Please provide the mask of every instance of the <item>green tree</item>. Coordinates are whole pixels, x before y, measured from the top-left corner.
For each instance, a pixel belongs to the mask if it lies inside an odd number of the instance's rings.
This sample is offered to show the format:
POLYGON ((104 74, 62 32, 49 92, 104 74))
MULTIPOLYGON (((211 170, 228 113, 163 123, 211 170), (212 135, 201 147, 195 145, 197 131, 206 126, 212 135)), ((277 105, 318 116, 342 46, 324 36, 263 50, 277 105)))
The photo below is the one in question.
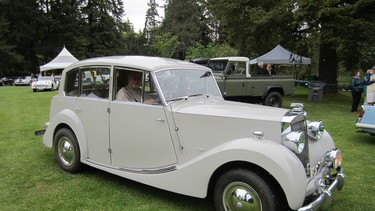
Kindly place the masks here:
POLYGON ((375 0, 364 0, 354 1, 350 0, 334 1, 322 1, 315 2, 305 0, 301 1, 296 1, 295 19, 308 30, 312 33, 318 34, 319 44, 319 79, 334 86, 326 86, 325 93, 337 93, 336 87, 339 64, 341 64, 345 70, 351 72, 360 67, 362 56, 365 55, 360 52, 366 53, 370 52, 369 49, 373 49, 374 39, 369 29, 374 27, 373 21, 375 17, 375 0), (367 44, 371 44, 367 47, 363 46, 367 44))
POLYGON ((235 56, 239 55, 238 51, 227 44, 226 43, 220 44, 209 44, 205 46, 199 43, 195 46, 191 48, 189 48, 186 55, 186 59, 203 58, 211 58, 218 57, 231 56, 235 56))
POLYGON ((180 44, 178 40, 178 37, 169 33, 163 33, 160 35, 156 36, 155 42, 152 46, 157 52, 159 56, 168 58, 172 58, 174 55, 179 49, 180 44))
POLYGON ((81 17, 80 7, 82 2, 78 1, 63 1, 43 0, 39 1, 39 10, 42 14, 41 22, 42 30, 42 37, 40 37, 40 44, 37 49, 38 53, 39 63, 43 64, 47 63, 57 55, 61 50, 64 45, 78 58, 85 58, 85 47, 86 41, 84 38, 84 28, 86 23, 84 21, 81 17))
POLYGON ((152 47, 151 46, 155 44, 157 35, 160 30, 160 22, 158 19, 159 15, 157 9, 159 7, 160 7, 156 2, 155 0, 149 0, 148 4, 147 2, 148 7, 149 7, 147 11, 146 10, 145 25, 143 31, 143 36, 145 44, 145 54, 148 55, 156 55, 157 53, 158 52, 154 52, 152 47))
POLYGON ((171 33, 172 36, 176 36, 179 44, 177 51, 172 54, 174 58, 185 59, 187 49, 203 41, 202 32, 207 31, 203 29, 207 26, 203 19, 202 21, 203 8, 202 1, 192 0, 183 0, 179 1, 173 0, 168 0, 165 9, 165 18, 162 25, 162 32, 171 33))
POLYGON ((86 55, 89 57, 109 55, 119 54, 123 51, 122 46, 121 34, 122 26, 122 16, 124 12, 123 8, 123 4, 121 0, 109 0, 105 1, 99 0, 83 0, 82 13, 81 15, 87 24, 84 28, 84 36, 86 39, 86 55))
POLYGON ((1 38, 0 47, 1 67, 1 72, 8 75, 23 74, 29 74, 37 71, 38 63, 36 48, 39 42, 39 37, 41 36, 40 23, 41 13, 39 12, 37 3, 34 1, 10 0, 2 0, 0 3, 0 13, 1 11, 0 20, 1 30, 0 34, 1 38))

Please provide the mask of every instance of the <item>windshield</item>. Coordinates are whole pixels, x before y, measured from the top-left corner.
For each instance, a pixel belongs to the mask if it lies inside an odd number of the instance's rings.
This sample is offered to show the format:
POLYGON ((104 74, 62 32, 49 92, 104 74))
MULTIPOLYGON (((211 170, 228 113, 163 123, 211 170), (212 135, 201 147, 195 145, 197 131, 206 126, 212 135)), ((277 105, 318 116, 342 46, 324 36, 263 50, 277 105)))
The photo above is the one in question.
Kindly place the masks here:
POLYGON ((226 68, 228 63, 228 60, 210 60, 207 66, 212 69, 213 72, 221 72, 225 71, 226 68))
POLYGON ((167 102, 194 96, 206 95, 221 96, 221 94, 213 77, 210 71, 202 70, 166 70, 162 71, 156 72, 156 77, 161 89, 163 95, 166 101, 167 102))

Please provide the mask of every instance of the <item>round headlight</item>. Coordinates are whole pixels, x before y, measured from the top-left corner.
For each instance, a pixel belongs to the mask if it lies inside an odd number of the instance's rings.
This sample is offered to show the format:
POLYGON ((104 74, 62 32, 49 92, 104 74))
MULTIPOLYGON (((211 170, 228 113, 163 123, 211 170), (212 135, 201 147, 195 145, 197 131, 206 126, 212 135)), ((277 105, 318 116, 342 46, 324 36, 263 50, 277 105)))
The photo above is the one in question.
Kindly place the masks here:
POLYGON ((305 136, 304 132, 298 131, 300 132, 294 131, 287 134, 286 133, 282 143, 283 145, 292 151, 297 154, 301 154, 303 152, 305 145, 305 136))
POLYGON ((314 139, 319 140, 323 137, 325 128, 324 123, 323 121, 315 121, 317 122, 312 122, 308 123, 308 135, 312 138, 314 139))

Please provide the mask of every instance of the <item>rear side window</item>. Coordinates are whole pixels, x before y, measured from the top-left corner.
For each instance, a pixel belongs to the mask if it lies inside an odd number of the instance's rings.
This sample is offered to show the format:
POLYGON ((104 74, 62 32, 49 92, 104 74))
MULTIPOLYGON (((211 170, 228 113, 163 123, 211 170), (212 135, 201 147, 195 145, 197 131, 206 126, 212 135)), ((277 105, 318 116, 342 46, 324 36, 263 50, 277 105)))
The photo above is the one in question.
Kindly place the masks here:
POLYGON ((70 71, 66 73, 65 84, 65 96, 74 96, 98 98, 108 98, 109 94, 110 69, 109 67, 85 67, 83 68, 77 68, 70 71))
POLYGON ((108 67, 86 67, 80 69, 81 81, 81 91, 80 95, 81 97, 102 98, 108 98, 109 96, 109 86, 110 72, 110 68, 108 67))

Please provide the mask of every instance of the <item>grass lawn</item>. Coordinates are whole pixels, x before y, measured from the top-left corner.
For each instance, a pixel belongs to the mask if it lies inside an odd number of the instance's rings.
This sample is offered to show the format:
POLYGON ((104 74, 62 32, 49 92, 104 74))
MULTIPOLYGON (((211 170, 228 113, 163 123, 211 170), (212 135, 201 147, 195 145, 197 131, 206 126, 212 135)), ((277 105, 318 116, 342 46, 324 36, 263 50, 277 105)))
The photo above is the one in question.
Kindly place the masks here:
MULTIPOLYGON (((39 92, 33 93, 30 87, 16 87, 6 86, 0 88, 0 179, 0 210, 213 210, 213 205, 210 200, 193 198, 172 193, 147 186, 88 167, 80 174, 70 174, 61 170, 54 159, 53 150, 44 146, 41 137, 34 136, 35 130, 44 128, 44 123, 48 121, 50 100, 58 92, 39 92)), ((325 96, 322 103, 313 103, 307 102, 307 89, 299 87, 294 95, 284 98, 284 106, 288 107, 292 101, 305 103, 305 109, 309 114, 309 120, 324 119, 327 129, 335 140, 337 145, 343 152, 346 177, 346 183, 342 192, 334 192, 333 203, 328 210, 373 210, 375 206, 374 196, 375 192, 374 178, 375 168, 373 157, 375 145, 375 137, 361 133, 357 133, 354 124, 358 115, 350 113, 351 101, 350 92, 341 92, 337 95, 329 97, 325 96)))

